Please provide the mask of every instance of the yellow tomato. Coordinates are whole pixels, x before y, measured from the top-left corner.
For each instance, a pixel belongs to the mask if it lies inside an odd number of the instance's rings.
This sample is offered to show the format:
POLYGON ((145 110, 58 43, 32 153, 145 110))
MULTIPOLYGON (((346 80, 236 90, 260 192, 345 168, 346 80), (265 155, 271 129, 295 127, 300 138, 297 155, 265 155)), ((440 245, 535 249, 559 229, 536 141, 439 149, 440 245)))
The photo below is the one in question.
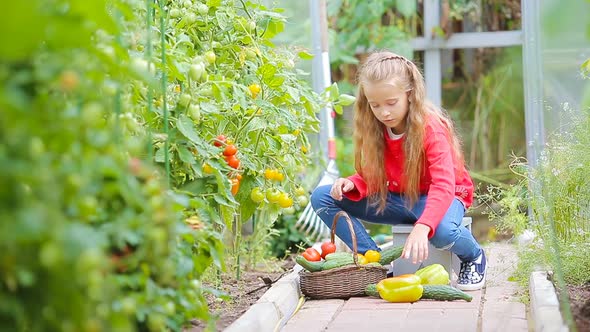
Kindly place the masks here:
POLYGON ((248 86, 248 88, 252 96, 252 98, 256 98, 258 94, 259 94, 261 90, 261 86, 259 84, 253 83, 248 86))
POLYGON ((357 254, 357 261, 359 265, 365 265, 369 263, 366 257, 362 254, 357 254))
POLYGON ((375 262, 379 262, 380 258, 380 254, 378 251, 374 250, 368 250, 364 255, 368 262, 369 263, 375 262))

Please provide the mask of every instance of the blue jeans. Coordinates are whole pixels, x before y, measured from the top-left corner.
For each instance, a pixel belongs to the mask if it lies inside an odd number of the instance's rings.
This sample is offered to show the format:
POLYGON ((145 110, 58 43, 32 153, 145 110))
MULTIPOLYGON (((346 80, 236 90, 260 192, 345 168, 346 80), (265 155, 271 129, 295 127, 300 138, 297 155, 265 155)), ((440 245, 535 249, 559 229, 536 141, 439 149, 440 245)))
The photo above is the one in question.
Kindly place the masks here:
MULTIPOLYGON (((413 225, 424 211, 427 196, 423 194, 411 210, 406 207, 403 196, 393 193, 388 194, 386 207, 382 214, 377 214, 376 207, 369 207, 367 197, 357 202, 349 200, 345 197, 340 201, 334 200, 330 194, 331 185, 325 185, 315 189, 311 197, 311 203, 315 211, 326 225, 331 228, 335 214, 342 210, 348 213, 351 219, 357 240, 357 248, 359 253, 363 253, 369 250, 380 250, 368 233, 359 219, 367 222, 392 225, 403 224, 413 225)), ((481 247, 467 228, 461 225, 465 210, 463 204, 455 198, 435 231, 435 235, 430 239, 430 243, 436 248, 450 251, 457 255, 461 261, 474 261, 481 253, 481 247)), ((338 220, 335 234, 352 249, 352 240, 348 226, 345 220, 338 220)))

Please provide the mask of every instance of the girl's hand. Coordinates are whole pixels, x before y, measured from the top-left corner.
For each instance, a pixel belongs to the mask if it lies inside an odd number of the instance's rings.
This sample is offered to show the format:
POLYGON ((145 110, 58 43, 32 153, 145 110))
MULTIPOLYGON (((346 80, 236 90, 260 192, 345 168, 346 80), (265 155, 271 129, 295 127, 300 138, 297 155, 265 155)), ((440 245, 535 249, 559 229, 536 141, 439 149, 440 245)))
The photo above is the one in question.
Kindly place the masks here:
POLYGON ((420 263, 428 258, 428 235, 430 231, 430 227, 423 224, 415 224, 406 241, 401 257, 409 259, 411 256, 413 264, 420 263))
POLYGON ((342 200, 342 194, 350 191, 354 189, 354 183, 350 180, 346 178, 338 178, 334 183, 331 189, 330 193, 333 199, 338 200, 338 201, 342 200))

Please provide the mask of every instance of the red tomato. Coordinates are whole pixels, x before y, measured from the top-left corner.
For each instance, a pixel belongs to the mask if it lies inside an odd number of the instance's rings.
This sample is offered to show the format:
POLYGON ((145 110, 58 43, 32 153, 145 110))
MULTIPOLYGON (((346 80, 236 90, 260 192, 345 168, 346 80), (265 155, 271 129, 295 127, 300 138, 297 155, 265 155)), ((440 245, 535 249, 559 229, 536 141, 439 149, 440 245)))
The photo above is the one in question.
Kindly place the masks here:
POLYGON ((240 164, 240 160, 234 155, 230 155, 232 156, 227 156, 225 157, 227 164, 231 167, 235 169, 238 169, 240 164))
POLYGON ((325 259, 325 256, 331 253, 337 252, 336 251, 336 245, 333 243, 329 241, 325 242, 321 245, 321 257, 325 259))
POLYGON ((223 152, 223 155, 226 156, 232 156, 236 154, 238 150, 236 146, 232 144, 228 144, 225 148, 223 152))
POLYGON ((312 248, 307 248, 302 255, 306 260, 311 261, 319 261, 321 260, 321 256, 319 252, 316 249, 312 248))
POLYGON ((224 145, 226 140, 226 136, 224 135, 218 135, 214 141, 213 143, 215 147, 220 147, 224 145))
POLYGON ((232 178, 234 179, 231 179, 232 186, 231 191, 232 195, 234 195, 235 196, 238 192, 240 184, 240 181, 236 178, 232 178))

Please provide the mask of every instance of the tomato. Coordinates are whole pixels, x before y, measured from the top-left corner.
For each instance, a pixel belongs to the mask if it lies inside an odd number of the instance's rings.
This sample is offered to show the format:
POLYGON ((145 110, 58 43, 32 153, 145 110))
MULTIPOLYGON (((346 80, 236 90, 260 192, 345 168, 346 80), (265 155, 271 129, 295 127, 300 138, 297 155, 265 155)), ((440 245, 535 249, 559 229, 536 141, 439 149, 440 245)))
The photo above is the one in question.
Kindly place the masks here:
POLYGON ((216 56, 214 52, 212 51, 207 51, 205 54, 205 58, 208 63, 210 64, 214 64, 216 60, 216 56))
POLYGON ((377 262, 379 262, 380 258, 380 254, 378 251, 374 250, 367 250, 364 255, 367 260, 368 263, 377 262))
POLYGON ((213 143, 215 147, 220 147, 224 145, 226 140, 226 136, 221 134, 217 136, 213 143))
POLYGON ((202 168, 203 168, 203 172, 206 174, 211 174, 215 171, 213 169, 209 164, 205 163, 202 168))
POLYGON ((206 4, 202 3, 198 3, 196 6, 197 11, 200 15, 204 15, 208 14, 209 8, 206 4))
POLYGON ((79 83, 79 77, 77 73, 75 71, 71 70, 66 70, 61 74, 59 79, 60 89, 64 92, 70 92, 74 90, 78 87, 79 83))
POLYGON ((200 121, 200 106, 197 104, 191 104, 188 109, 188 115, 197 123, 201 122, 200 121))
POLYGON ((178 104, 184 107, 188 106, 191 101, 192 98, 190 94, 186 93, 184 93, 180 95, 178 102, 178 104))
POLYGON ((293 204, 293 200, 288 194, 283 192, 283 193, 280 194, 278 200, 278 205, 283 208, 287 208, 292 206, 293 204))
POLYGON ((265 196, 260 187, 256 187, 254 188, 253 188, 250 194, 250 196, 251 200, 257 203, 259 203, 263 201, 265 197, 265 196))
POLYGON ((135 313, 137 309, 137 304, 134 298, 130 297, 127 297, 122 300, 121 301, 121 306, 122 312, 129 315, 135 313))
POLYGON ((202 63, 195 63, 197 64, 192 64, 189 68, 189 73, 188 71, 189 76, 192 80, 196 81, 200 80, 204 72, 205 68, 204 64, 202 63))
POLYGON ((360 254, 357 254, 357 261, 359 265, 364 265, 368 264, 368 260, 367 259, 364 255, 360 254))
POLYGON ((169 13, 170 17, 172 18, 176 18, 180 17, 182 13, 181 13, 180 9, 176 8, 172 8, 169 13))
POLYGON ((337 252, 336 251, 336 245, 330 241, 328 241, 321 244, 321 257, 325 259, 325 256, 331 253, 337 252))
POLYGON ((231 181, 232 186, 231 191, 231 193, 235 196, 237 193, 239 189, 240 185, 240 181, 236 178, 232 178, 231 181))
POLYGON ((247 31, 249 32, 253 32, 256 28, 256 22, 252 21, 248 21, 246 27, 247 31))
POLYGON ((273 180, 275 177, 276 170, 270 169, 265 169, 264 175, 265 179, 269 180, 273 180))
POLYGON ((284 215, 291 215, 295 214, 296 211, 294 207, 292 206, 290 207, 286 208, 285 207, 282 211, 284 215))
POLYGON ((298 196, 302 196, 306 194, 306 192, 304 188, 300 186, 298 186, 295 190, 295 195, 298 196))
POLYGON ((236 154, 238 150, 236 146, 232 144, 228 144, 225 148, 223 152, 223 155, 226 156, 232 156, 236 154))
POLYGON ((319 252, 315 249, 310 247, 311 248, 307 248, 302 255, 306 260, 311 261, 319 261, 321 260, 321 256, 319 252))
POLYGON ((301 196, 297 196, 296 201, 297 199, 297 204, 301 207, 303 207, 307 205, 309 201, 309 199, 304 195, 299 195, 301 196))
POLYGON ((274 179, 276 181, 280 182, 284 180, 284 174, 277 170, 275 170, 274 179))
POLYGON ((248 86, 248 88, 252 96, 252 98, 256 98, 258 94, 259 94, 261 90, 261 86, 259 84, 253 83, 248 86))
POLYGON ((280 191, 274 188, 268 188, 266 192, 266 196, 267 200, 271 203, 277 203, 281 194, 280 191))
POLYGON ((234 155, 230 155, 232 156, 226 156, 225 159, 228 165, 233 168, 236 169, 238 169, 240 165, 240 160, 234 155))

